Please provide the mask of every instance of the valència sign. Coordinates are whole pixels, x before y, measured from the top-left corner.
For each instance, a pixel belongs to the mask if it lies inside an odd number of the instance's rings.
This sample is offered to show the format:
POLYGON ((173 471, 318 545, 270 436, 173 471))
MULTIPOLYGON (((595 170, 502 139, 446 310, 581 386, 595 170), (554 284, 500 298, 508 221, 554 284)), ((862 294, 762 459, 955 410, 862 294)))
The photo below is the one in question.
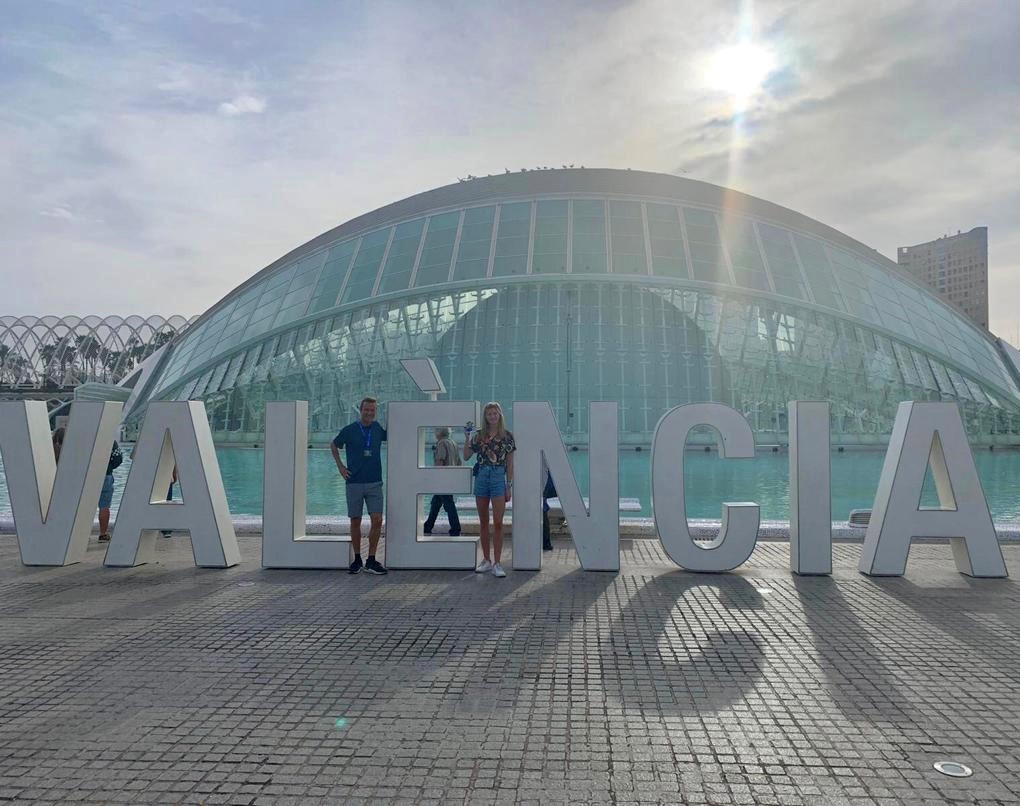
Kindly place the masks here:
MULTIPOLYGON (((913 537, 949 537, 957 570, 974 577, 1002 577, 1008 574, 956 403, 905 402, 899 406, 860 560, 860 572, 871 575, 903 575, 913 537), (940 507, 920 508, 921 491, 929 463, 935 479, 940 507)), ((241 559, 203 403, 195 401, 151 402, 141 428, 105 563, 109 566, 132 566, 151 561, 160 529, 190 531, 196 565, 229 568, 241 559), (175 463, 183 500, 163 501, 175 463)), ((0 444, 22 560, 26 565, 64 565, 80 561, 85 554, 111 445, 120 423, 121 403, 75 402, 58 463, 54 459, 44 402, 0 403, 0 444)), ((590 505, 585 506, 549 403, 517 401, 512 407, 516 442, 513 568, 538 571, 541 565, 541 499, 543 466, 552 472, 581 566, 586 570, 619 570, 617 403, 590 403, 590 505)), ((693 541, 685 509, 683 463, 687 438, 693 427, 708 426, 718 432, 720 455, 726 459, 754 457, 754 434, 744 416, 721 403, 696 403, 671 409, 658 422, 652 444, 652 510, 657 534, 671 560, 689 571, 724 572, 744 564, 755 548, 761 511, 756 503, 722 503, 722 525, 717 538, 708 544, 693 541)), ((424 467, 418 434, 421 428, 479 418, 477 401, 390 402, 388 424, 386 564, 395 569, 471 569, 477 560, 475 538, 424 538, 419 534, 418 495, 432 493, 459 494, 470 490, 469 467, 424 467)), ((307 402, 267 403, 266 420, 262 565, 272 568, 342 568, 348 564, 349 538, 306 535, 307 402)), ((790 565, 795 574, 831 573, 829 404, 821 402, 790 402, 790 565)))

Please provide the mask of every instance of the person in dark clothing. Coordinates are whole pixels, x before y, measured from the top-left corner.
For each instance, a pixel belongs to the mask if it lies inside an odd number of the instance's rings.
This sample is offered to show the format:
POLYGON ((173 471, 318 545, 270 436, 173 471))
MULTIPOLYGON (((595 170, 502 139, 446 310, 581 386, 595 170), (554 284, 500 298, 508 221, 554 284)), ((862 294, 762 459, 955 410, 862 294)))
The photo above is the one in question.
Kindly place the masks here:
POLYGON ((345 480, 348 512, 351 525, 351 540, 355 558, 349 568, 350 575, 364 571, 381 576, 389 572, 375 557, 381 533, 384 502, 381 457, 381 443, 387 441, 387 432, 376 420, 377 400, 366 396, 359 406, 360 418, 342 429, 331 443, 331 452, 340 473, 345 480), (369 553, 367 561, 363 563, 361 556, 361 522, 366 507, 370 516, 369 553), (346 448, 347 464, 341 460, 340 448, 346 448))
MULTIPOLYGON (((174 484, 178 481, 177 468, 175 464, 172 473, 172 477, 168 489, 166 501, 170 503, 173 499, 173 492, 174 484)), ((173 534, 171 530, 162 530, 162 536, 165 538, 169 538, 173 534)))
MULTIPOLYGON (((432 496, 429 514, 424 524, 424 535, 431 535, 438 515, 441 509, 445 509, 450 525, 449 536, 459 536, 461 532, 461 526, 458 513, 453 495, 441 495, 437 494, 432 496)), ((433 449, 434 464, 441 467, 461 465, 460 452, 456 444, 450 437, 450 430, 444 427, 435 429, 436 444, 433 449)))
POLYGON ((66 431, 65 427, 61 426, 54 431, 52 435, 52 439, 55 457, 56 460, 59 461, 61 451, 66 431))
POLYGON ((545 480, 543 487, 543 523, 542 527, 543 545, 543 551, 553 551, 553 546, 551 540, 551 529, 549 515, 550 508, 548 499, 557 497, 556 489, 551 475, 547 469, 544 470, 545 480))

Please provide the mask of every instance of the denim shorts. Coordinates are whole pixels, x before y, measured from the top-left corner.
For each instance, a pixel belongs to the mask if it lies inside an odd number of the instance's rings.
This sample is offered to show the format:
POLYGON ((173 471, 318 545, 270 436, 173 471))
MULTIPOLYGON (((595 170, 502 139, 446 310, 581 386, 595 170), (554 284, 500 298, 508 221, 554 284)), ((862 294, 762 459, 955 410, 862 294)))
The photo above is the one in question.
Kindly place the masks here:
POLYGON ((103 484, 100 495, 98 509, 107 509, 111 506, 114 489, 114 479, 113 475, 106 475, 103 484))
POLYGON ((372 483, 346 483, 346 490, 348 518, 361 518, 366 508, 369 514, 382 514, 384 504, 383 481, 372 483))
POLYGON ((505 466, 480 465, 474 483, 474 496, 479 497, 494 498, 506 496, 506 477, 505 466))

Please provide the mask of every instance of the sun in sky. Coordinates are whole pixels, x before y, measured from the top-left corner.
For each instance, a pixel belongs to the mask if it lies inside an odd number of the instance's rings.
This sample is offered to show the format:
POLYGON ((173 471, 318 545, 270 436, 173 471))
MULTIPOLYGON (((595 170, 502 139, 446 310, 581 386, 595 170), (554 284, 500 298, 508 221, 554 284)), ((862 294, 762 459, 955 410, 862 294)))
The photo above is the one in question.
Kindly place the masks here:
POLYGON ((749 41, 743 41, 735 45, 725 47, 712 54, 707 61, 704 73, 706 85, 713 90, 728 94, 731 98, 735 113, 745 110, 752 99, 761 91, 765 81, 777 69, 778 63, 775 53, 763 46, 749 41))

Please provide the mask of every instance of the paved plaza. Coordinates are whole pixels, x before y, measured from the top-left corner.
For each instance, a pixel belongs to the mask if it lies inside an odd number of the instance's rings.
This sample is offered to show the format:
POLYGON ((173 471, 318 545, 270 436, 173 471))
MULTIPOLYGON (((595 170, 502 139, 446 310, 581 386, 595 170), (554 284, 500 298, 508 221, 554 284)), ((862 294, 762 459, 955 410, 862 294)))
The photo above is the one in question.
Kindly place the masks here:
MULTIPOLYGON (((510 572, 505 581, 466 572, 393 572, 383 578, 334 572, 262 570, 257 538, 241 537, 242 565, 225 571, 193 568, 188 538, 160 540, 157 564, 121 570, 101 568, 104 550, 93 541, 86 563, 66 568, 22 568, 14 538, 2 537, 0 552, 0 800, 147 803, 706 803, 717 804, 1020 803, 1020 587, 1015 580, 972 580, 956 574, 947 545, 915 545, 905 578, 869 579, 856 573, 859 545, 836 544, 832 578, 796 578, 788 572, 788 545, 762 542, 749 563, 734 574, 698 575, 677 570, 654 540, 624 541, 620 573, 581 572, 569 542, 561 539, 542 572, 510 572), (962 761, 975 771, 968 780, 943 777, 931 765, 942 759, 962 761)), ((1020 546, 1007 546, 1007 565, 1020 575, 1020 546)))

